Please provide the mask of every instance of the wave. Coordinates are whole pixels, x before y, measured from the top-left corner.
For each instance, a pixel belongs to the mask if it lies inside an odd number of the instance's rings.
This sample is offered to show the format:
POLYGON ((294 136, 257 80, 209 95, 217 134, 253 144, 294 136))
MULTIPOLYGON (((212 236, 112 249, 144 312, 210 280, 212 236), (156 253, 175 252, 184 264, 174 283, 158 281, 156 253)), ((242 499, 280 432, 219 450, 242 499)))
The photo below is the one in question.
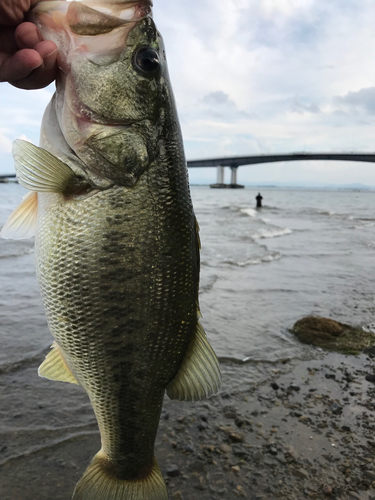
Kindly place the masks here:
POLYGON ((5 374, 12 373, 26 368, 35 364, 40 364, 41 360, 43 360, 50 350, 52 348, 49 346, 37 352, 31 356, 24 357, 11 363, 5 364, 0 365, 0 375, 5 374))
POLYGON ((287 228, 277 228, 273 229, 262 229, 258 231, 254 234, 251 236, 255 239, 261 239, 278 237, 288 235, 292 233, 293 231, 287 228))
POLYGON ((211 276, 204 282, 201 281, 199 289, 199 292, 200 294, 209 292, 214 286, 218 279, 218 276, 216 275, 212 275, 214 276, 211 276))
POLYGON ((251 217, 256 217, 257 213, 258 212, 254 209, 250 208, 243 208, 245 209, 240 209, 240 212, 251 217))
POLYGON ((224 263, 238 267, 244 267, 252 265, 258 265, 264 263, 266 263, 278 260, 282 258, 282 254, 278 252, 277 252, 270 254, 260 257, 255 258, 251 258, 245 261, 241 261, 237 262, 230 260, 224 261, 224 263))
POLYGON ((25 255, 29 255, 34 253, 34 248, 28 248, 21 250, 21 249, 17 252, 0 254, 0 259, 8 259, 17 258, 25 255))

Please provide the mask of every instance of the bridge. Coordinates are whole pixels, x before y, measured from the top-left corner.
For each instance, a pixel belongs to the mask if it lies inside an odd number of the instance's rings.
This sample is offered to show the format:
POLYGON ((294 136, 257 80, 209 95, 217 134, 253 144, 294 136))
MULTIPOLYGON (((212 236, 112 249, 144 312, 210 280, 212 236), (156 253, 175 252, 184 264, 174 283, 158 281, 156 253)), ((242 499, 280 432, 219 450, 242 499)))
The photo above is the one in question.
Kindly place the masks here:
POLYGON ((241 188, 245 187, 237 183, 237 170, 240 166, 264 163, 288 161, 323 160, 349 161, 370 162, 375 162, 375 153, 308 153, 303 152, 299 153, 286 153, 268 154, 208 159, 188 161, 188 168, 217 167, 217 180, 216 184, 211 184, 211 187, 218 188, 241 188), (231 170, 231 180, 230 184, 224 184, 224 168, 228 166, 231 170))
MULTIPOLYGON (((238 167, 247 165, 285 161, 325 160, 346 161, 369 162, 375 163, 375 153, 313 153, 298 152, 294 153, 284 153, 268 154, 244 156, 228 157, 210 159, 192 160, 187 162, 188 168, 192 168, 217 167, 217 183, 211 185, 211 187, 226 188, 243 188, 244 186, 237 184, 237 171, 238 167), (229 185, 224 183, 224 168, 228 166, 231 170, 231 181, 229 185)), ((8 175, 0 175, 0 182, 5 182, 10 178, 15 178, 17 174, 10 174, 8 175)))

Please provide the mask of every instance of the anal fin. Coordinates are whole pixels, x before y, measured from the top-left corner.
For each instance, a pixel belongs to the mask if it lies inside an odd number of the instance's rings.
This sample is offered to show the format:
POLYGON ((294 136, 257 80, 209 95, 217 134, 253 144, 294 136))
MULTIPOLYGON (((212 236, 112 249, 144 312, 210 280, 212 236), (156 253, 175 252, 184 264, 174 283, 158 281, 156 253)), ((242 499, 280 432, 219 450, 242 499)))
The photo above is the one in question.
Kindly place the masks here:
POLYGON ((50 380, 61 381, 75 384, 79 385, 77 381, 71 372, 65 361, 62 356, 60 349, 56 342, 51 345, 52 348, 39 368, 38 371, 39 376, 50 380))
POLYGON ((190 344, 177 374, 174 379, 170 382, 166 389, 167 394, 171 399, 175 399, 189 401, 195 401, 207 398, 217 393, 221 382, 221 377, 218 360, 206 337, 203 327, 202 327, 198 321, 195 335, 190 344))
POLYGON ((0 232, 0 236, 6 239, 26 239, 35 235, 36 224, 38 211, 38 197, 36 192, 28 192, 23 198, 23 200, 17 208, 12 213, 0 232))

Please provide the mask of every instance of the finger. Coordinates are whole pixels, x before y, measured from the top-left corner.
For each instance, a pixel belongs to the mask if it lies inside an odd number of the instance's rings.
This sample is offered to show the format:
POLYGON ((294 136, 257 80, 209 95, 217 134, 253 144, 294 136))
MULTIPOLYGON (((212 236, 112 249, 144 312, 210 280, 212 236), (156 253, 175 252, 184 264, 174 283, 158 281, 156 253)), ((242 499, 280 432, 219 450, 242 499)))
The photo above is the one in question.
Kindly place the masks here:
POLYGON ((30 7, 30 2, 27 0, 19 0, 16 2, 13 0, 1 0, 0 19, 0 23, 9 26, 16 25, 23 21, 24 14, 30 7))
POLYGON ((12 56, 4 53, 0 54, 0 82, 8 81, 11 82, 21 80, 28 76, 31 72, 42 65, 43 60, 39 53, 34 50, 24 49, 17 52, 12 56))
POLYGON ((24 22, 19 25, 16 29, 14 35, 15 40, 17 44, 20 49, 29 48, 33 49, 39 43, 43 40, 43 38, 38 27, 34 24, 29 22, 24 22))
POLYGON ((16 87, 24 89, 36 89, 45 87, 55 80, 57 72, 57 63, 56 65, 57 51, 56 47, 53 42, 45 41, 38 44, 33 52, 37 53, 42 60, 42 64, 24 77, 17 80, 9 80, 9 83, 16 87))
POLYGON ((35 49, 39 54, 42 57, 45 69, 49 70, 53 68, 58 64, 56 64, 57 54, 57 48, 56 44, 52 41, 46 41, 39 42, 35 47, 35 49))

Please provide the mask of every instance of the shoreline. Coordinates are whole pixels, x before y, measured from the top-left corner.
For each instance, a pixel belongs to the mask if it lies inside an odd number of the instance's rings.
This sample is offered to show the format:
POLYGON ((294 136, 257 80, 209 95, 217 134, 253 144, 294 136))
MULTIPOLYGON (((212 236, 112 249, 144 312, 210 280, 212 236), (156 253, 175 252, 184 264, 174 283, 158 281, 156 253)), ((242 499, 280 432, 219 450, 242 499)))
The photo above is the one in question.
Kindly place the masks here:
MULTIPOLYGON (((330 353, 319 359, 295 362, 286 373, 284 363, 274 364, 272 379, 261 383, 250 383, 242 389, 230 391, 229 369, 223 364, 223 386, 219 394, 210 399, 194 403, 186 403, 165 399, 155 449, 156 456, 167 484, 170 500, 205 500, 247 498, 253 500, 293 500, 330 498, 340 500, 375 500, 375 389, 374 362, 371 355, 349 356, 330 353)), ((99 435, 95 425, 90 424, 78 434, 67 439, 5 462, 0 468, 0 495, 2 500, 69 500, 76 483, 100 445, 99 435)))

